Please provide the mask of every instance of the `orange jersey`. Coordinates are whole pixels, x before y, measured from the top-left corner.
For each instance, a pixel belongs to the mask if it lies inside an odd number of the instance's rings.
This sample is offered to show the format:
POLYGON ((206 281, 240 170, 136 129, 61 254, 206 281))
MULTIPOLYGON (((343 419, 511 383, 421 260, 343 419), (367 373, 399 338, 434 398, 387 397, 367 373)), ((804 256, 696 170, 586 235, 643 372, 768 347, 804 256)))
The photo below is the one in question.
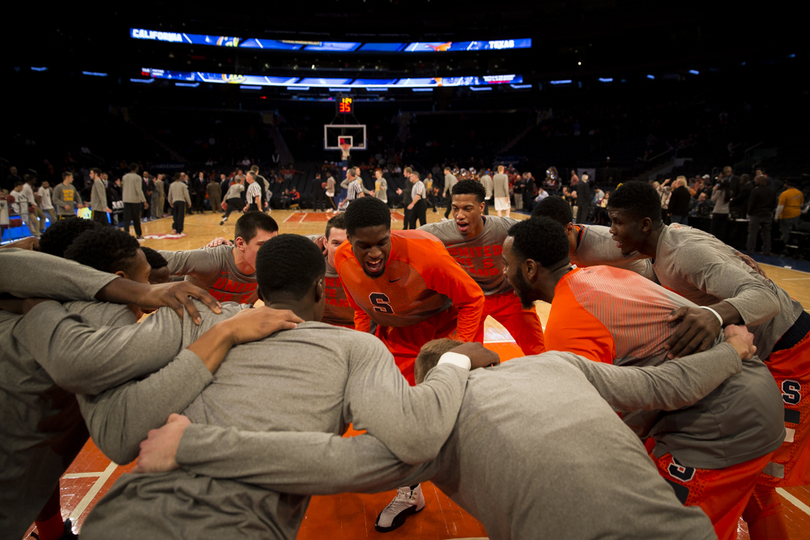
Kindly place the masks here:
POLYGON ((672 310, 689 303, 685 300, 632 272, 607 266, 594 266, 575 269, 564 276, 558 283, 545 331, 546 349, 572 352, 595 361, 620 365, 646 365, 649 358, 657 357, 653 364, 659 364, 665 355, 664 343, 674 331, 675 325, 665 322, 672 310))
POLYGON ((335 257, 336 267, 349 301, 355 310, 355 329, 369 332, 371 319, 380 326, 393 327, 406 327, 418 324, 455 306, 458 312, 456 328, 456 338, 463 341, 473 341, 481 319, 484 305, 484 296, 480 287, 451 257, 442 243, 434 236, 420 230, 391 231, 391 250, 382 275, 376 278, 368 277, 356 258, 349 243, 344 243, 337 251, 335 257))

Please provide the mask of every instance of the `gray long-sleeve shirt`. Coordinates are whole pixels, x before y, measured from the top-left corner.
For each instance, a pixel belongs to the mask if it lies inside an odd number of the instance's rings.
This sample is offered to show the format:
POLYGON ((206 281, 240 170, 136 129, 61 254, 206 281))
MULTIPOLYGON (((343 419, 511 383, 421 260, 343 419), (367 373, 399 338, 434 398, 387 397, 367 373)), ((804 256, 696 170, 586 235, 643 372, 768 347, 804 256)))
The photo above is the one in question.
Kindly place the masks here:
POLYGON ((724 300, 733 306, 740 314, 745 324, 754 335, 758 356, 766 361, 778 339, 796 322, 803 310, 801 304, 789 297, 788 293, 767 278, 760 275, 738 258, 733 249, 709 234, 699 230, 679 225, 664 226, 660 235, 653 268, 661 285, 700 306, 712 305, 724 300))
MULTIPOLYGON (((288 331, 280 332, 260 342, 234 347, 216 374, 215 379, 184 412, 197 422, 251 429, 272 430, 300 429, 342 433, 350 421, 357 429, 366 429, 397 450, 398 457, 413 464, 434 457, 452 430, 469 373, 452 364, 439 366, 424 385, 409 387, 384 345, 373 336, 311 321, 288 331)), ((227 536, 237 530, 256 538, 292 538, 296 534, 309 498, 245 488, 241 483, 194 476, 178 471, 165 475, 130 475, 121 479, 91 513, 82 530, 83 537, 144 537, 159 533, 174 537, 227 536), (213 516, 209 510, 214 506, 220 510, 213 516)), ((125 417, 132 424, 121 429, 139 432, 142 439, 149 429, 160 426, 168 413, 155 425, 147 426, 132 416, 133 407, 124 401, 104 413, 115 424, 125 417)), ((155 397, 181 383, 159 373, 153 376, 166 384, 152 387, 155 397)), ((136 453, 138 437, 124 434, 119 440, 127 441, 136 453)), ((222 316, 205 316, 201 332, 222 316)), ((101 422, 91 422, 91 432, 96 439, 94 427, 101 422)))
POLYGON ((678 409, 703 397, 730 375, 739 371, 741 362, 731 346, 725 344, 709 351, 651 368, 622 368, 592 362, 572 354, 555 352, 510 361, 492 369, 472 371, 455 428, 436 460, 416 467, 402 465, 385 445, 368 435, 345 439, 327 433, 250 433, 229 428, 193 424, 186 429, 177 454, 178 463, 191 473, 240 481, 289 493, 326 494, 348 491, 381 491, 430 479, 451 498, 485 524, 489 538, 536 538, 539 530, 547 538, 673 539, 716 538, 709 520, 697 507, 683 507, 652 463, 639 441, 612 410, 678 409))
POLYGON ((258 287, 255 273, 247 274, 242 273, 236 264, 233 253, 234 248, 225 244, 211 248, 204 248, 196 250, 176 251, 158 251, 167 260, 169 271, 172 275, 181 275, 192 278, 196 285, 209 290, 210 294, 222 302, 232 302, 252 304, 258 300, 258 287))
POLYGON ((185 202, 188 208, 192 205, 188 188, 182 181, 177 180, 170 184, 167 197, 170 205, 172 205, 176 202, 185 202))
MULTIPOLYGON (((14 335, 23 330, 25 317, 0 310, 0 454, 0 530, 7 538, 21 538, 53 492, 59 479, 87 439, 87 432, 72 395, 60 387, 68 379, 62 375, 71 369, 88 372, 93 377, 95 357, 85 356, 77 360, 78 364, 64 365, 58 357, 40 364, 14 335)), ((49 296, 67 299, 91 300, 105 286, 118 277, 56 257, 28 250, 0 249, 0 291, 20 297, 49 296)), ((96 310, 90 320, 94 324, 118 324, 135 322, 132 314, 122 306, 109 306, 103 310, 96 310)), ((44 328, 30 328, 32 340, 48 340, 48 330, 44 328)), ((86 302, 73 302, 67 306, 73 312, 85 313, 86 302)))
POLYGON ((56 208, 59 215, 74 215, 78 204, 82 204, 82 199, 77 189, 71 184, 60 183, 54 187, 54 190, 52 198, 53 203, 56 208), (64 208, 67 206, 71 208, 68 209, 64 208))
POLYGON ((122 177, 122 199, 124 203, 143 203, 147 202, 143 191, 143 180, 141 176, 135 173, 130 172, 122 177))
POLYGON ((104 212, 107 207, 108 207, 107 202, 106 187, 100 178, 96 178, 94 181, 91 193, 91 209, 94 211, 104 212))
POLYGON ((655 277, 652 267, 652 262, 648 259, 643 259, 638 252, 625 256, 616 246, 608 227, 595 225, 580 225, 581 231, 577 247, 569 256, 572 263, 582 266, 606 265, 629 270, 655 281, 655 277))

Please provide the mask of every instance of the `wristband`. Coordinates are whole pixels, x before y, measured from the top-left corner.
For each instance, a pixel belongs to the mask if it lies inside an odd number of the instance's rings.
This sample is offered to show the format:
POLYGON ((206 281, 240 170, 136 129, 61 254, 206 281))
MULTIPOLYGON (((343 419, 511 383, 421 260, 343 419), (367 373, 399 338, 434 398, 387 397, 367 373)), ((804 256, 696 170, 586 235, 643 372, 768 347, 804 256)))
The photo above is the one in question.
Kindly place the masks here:
POLYGON ((724 322, 722 318, 719 313, 710 307, 706 306, 699 306, 700 309, 703 309, 708 311, 714 314, 714 315, 718 320, 722 329, 724 326, 724 322))
POLYGON ((445 364, 449 363, 466 370, 471 370, 471 361, 469 357, 460 353, 446 352, 440 358, 438 364, 445 364))

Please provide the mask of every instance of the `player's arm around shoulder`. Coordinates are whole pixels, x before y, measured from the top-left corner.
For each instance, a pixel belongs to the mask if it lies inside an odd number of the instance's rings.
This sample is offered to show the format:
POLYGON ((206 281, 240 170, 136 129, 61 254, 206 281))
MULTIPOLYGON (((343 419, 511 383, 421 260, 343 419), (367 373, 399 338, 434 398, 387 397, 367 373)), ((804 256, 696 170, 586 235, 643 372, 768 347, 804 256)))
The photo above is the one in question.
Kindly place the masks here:
POLYGON ((349 373, 344 400, 346 421, 351 421, 356 429, 365 429, 381 441, 404 463, 415 464, 424 462, 434 458, 452 431, 463 398, 470 366, 469 359, 463 367, 449 362, 437 366, 423 384, 411 387, 401 375, 392 356, 379 340, 369 335, 359 334, 352 345, 349 362, 349 373))

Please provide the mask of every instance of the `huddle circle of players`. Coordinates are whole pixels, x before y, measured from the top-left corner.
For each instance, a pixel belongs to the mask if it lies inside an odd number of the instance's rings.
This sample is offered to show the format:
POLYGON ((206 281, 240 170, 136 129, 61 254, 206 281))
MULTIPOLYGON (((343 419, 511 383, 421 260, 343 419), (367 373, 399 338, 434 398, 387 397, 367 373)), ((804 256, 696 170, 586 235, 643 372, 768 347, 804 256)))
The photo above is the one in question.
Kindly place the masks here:
MULTIPOLYGON (((66 425, 44 431, 35 414, 11 430, 41 442, 33 449, 12 442, 4 449, 20 457, 17 468, 3 467, 2 528, 18 538, 37 517, 78 448, 64 449, 53 443, 57 434, 86 425, 95 442, 113 461, 128 462, 138 455, 140 472, 165 472, 122 476, 88 516, 81 537, 228 537, 234 530, 253 531, 252 537, 295 538, 311 494, 397 489, 396 498, 378 516, 376 528, 384 533, 400 526, 426 505, 419 482, 430 480, 483 524, 491 538, 535 538, 538 530, 552 538, 734 538, 739 517, 746 519, 751 539, 788 537, 775 487, 808 484, 806 389, 809 383, 810 316, 751 262, 705 232, 663 222, 655 189, 636 181, 616 189, 608 206, 612 227, 572 224, 571 208, 562 198, 547 197, 526 221, 485 214, 487 190, 480 181, 461 180, 451 187, 453 220, 392 232, 388 205, 373 197, 356 197, 343 213, 330 218, 324 236, 279 235, 276 221, 260 211, 245 213, 236 223, 234 243, 194 251, 149 253, 150 261, 120 231, 99 227, 77 234, 72 246, 57 254, 102 271, 76 272, 76 263, 33 252, 0 250, 0 257, 21 269, 17 278, 1 277, 3 292, 53 296, 70 303, 44 302, 0 318, 0 328, 15 348, 8 393, 20 392, 37 372, 39 395, 56 386, 76 395, 83 418, 60 416, 66 425), (484 321, 488 315, 505 326, 527 357, 498 365, 497 355, 473 344, 483 341, 484 321), (159 293, 119 290, 126 281, 167 281, 171 275, 186 275, 187 283, 149 287, 162 294, 145 308, 163 307, 138 325, 130 309, 97 302, 141 303, 159 293), (216 313, 196 301, 187 307, 195 316, 177 318, 177 297, 207 297, 201 289, 223 303, 216 313), (539 300, 552 304, 545 333, 532 303, 539 300), (352 438, 340 438, 349 423, 368 433, 352 438), (83 366, 87 373, 66 372, 65 365, 83 366), (244 310, 261 297, 266 307, 244 310), (93 358, 92 371, 80 358, 93 358), (70 352, 58 344, 70 339, 70 352)), ((60 405, 36 400, 26 404, 44 418, 60 411, 60 405)))

